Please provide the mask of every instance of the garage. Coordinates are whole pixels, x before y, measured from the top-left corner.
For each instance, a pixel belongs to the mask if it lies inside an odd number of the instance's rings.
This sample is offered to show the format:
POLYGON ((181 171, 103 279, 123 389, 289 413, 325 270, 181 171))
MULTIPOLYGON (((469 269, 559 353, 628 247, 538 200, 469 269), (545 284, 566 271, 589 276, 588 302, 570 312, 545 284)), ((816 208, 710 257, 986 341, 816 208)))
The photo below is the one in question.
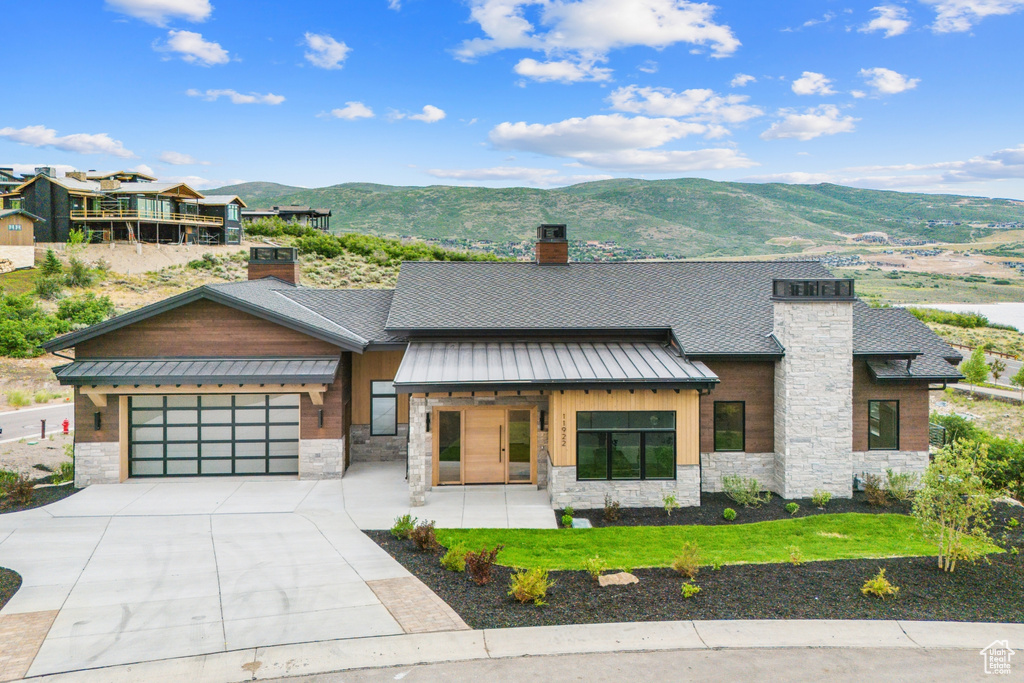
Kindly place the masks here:
POLYGON ((173 394, 169 395, 136 395, 128 398, 129 426, 129 477, 192 476, 298 475, 299 435, 299 396, 295 394, 173 394))

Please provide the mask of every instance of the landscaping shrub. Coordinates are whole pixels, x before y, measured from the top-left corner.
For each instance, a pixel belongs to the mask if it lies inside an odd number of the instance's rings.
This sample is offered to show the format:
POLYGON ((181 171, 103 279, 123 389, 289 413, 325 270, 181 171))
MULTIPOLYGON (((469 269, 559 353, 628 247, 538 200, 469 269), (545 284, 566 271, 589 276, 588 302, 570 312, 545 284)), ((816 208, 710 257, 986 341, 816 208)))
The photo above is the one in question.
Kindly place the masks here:
POLYGON ((447 550, 440 560, 440 565, 447 570, 460 573, 465 571, 467 550, 464 545, 457 545, 447 550))
POLYGON ((675 495, 669 494, 662 498, 664 508, 666 512, 667 516, 671 516, 672 511, 679 508, 680 506, 677 499, 675 495))
POLYGON ((988 455, 988 445, 965 441, 959 441, 940 450, 926 470, 921 485, 914 498, 913 515, 918 519, 925 531, 936 542, 939 568, 952 573, 958 561, 973 561, 982 554, 978 547, 983 543, 990 542, 989 532, 991 521, 989 513, 992 502, 992 495, 983 476, 983 467, 988 455))
POLYGON ((889 495, 894 499, 900 502, 905 502, 912 499, 920 477, 914 473, 896 473, 890 467, 886 471, 886 489, 889 495))
POLYGON ((573 516, 570 514, 563 514, 560 519, 561 523, 564 528, 571 528, 573 523, 573 516))
POLYGON ((948 444, 961 439, 974 440, 982 440, 984 432, 968 419, 956 414, 940 415, 934 412, 930 417, 930 421, 945 428, 946 432, 945 441, 948 444))
POLYGON ((477 585, 485 585, 491 581, 491 572, 497 556, 503 547, 500 545, 489 550, 485 548, 477 552, 467 552, 465 556, 465 568, 466 572, 477 585))
POLYGON ((958 313, 929 308, 907 307, 906 310, 923 322, 928 322, 948 325, 970 329, 989 326, 990 324, 986 316, 979 313, 958 313))
POLYGON ((65 298, 59 303, 56 317, 60 319, 65 320, 74 325, 93 325, 103 321, 112 316, 115 310, 112 302, 108 296, 97 297, 94 293, 90 292, 82 296, 65 298))
POLYGON ((74 460, 66 460, 61 462, 53 473, 50 483, 55 484, 60 484, 74 481, 74 460))
POLYGON ((796 545, 791 545, 786 547, 789 555, 789 562, 795 566, 803 565, 804 557, 802 550, 796 545))
POLYGON ((762 491, 759 482, 754 478, 745 478, 738 475, 724 475, 722 479, 723 488, 727 496, 732 500, 746 507, 759 507, 771 499, 771 493, 767 491, 762 491))
POLYGON ((974 386, 984 383, 988 377, 990 369, 986 361, 985 353, 983 348, 979 347, 974 350, 969 358, 960 364, 959 369, 968 383, 972 388, 972 394, 974 386))
POLYGON ((3 482, 0 486, 0 493, 2 493, 3 502, 5 507, 24 507, 31 503, 34 486, 33 482, 27 477, 23 475, 18 475, 12 480, 3 482))
POLYGON ((723 512, 723 518, 728 521, 732 521, 736 519, 737 515, 736 511, 731 508, 726 508, 723 512))
POLYGON ((435 522, 425 520, 416 525, 410 534, 410 538, 420 551, 435 551, 440 547, 436 539, 435 528, 435 522))
POLYGON ((68 268, 65 274, 65 281, 68 287, 73 287, 82 288, 91 286, 95 280, 95 275, 85 263, 76 257, 70 257, 68 264, 68 268))
POLYGON ((390 530, 391 535, 396 538, 402 540, 409 539, 412 532, 415 527, 417 519, 408 514, 396 517, 395 521, 390 530))
POLYGON ((58 300, 63 292, 63 284, 61 280, 55 277, 38 276, 35 281, 34 292, 39 298, 46 300, 58 300))
POLYGON ((55 392, 45 390, 41 390, 33 393, 33 402, 37 404, 44 404, 56 398, 59 398, 62 394, 55 392))
POLYGON ((674 559, 671 566, 677 572, 681 575, 693 580, 699 572, 700 551, 698 545, 694 542, 686 542, 681 545, 679 554, 674 559))
POLYGON ((694 597, 701 591, 700 587, 691 581, 687 581, 682 584, 681 589, 681 594, 684 599, 689 599, 694 597))
POLYGON ((874 577, 866 581, 862 587, 861 590, 864 595, 872 595, 883 600, 890 596, 894 596, 898 593, 899 588, 893 585, 886 577, 884 568, 880 568, 878 574, 874 577))
POLYGON ((47 249, 44 259, 39 269, 41 275, 48 278, 52 278, 60 275, 63 270, 63 265, 57 256, 53 249, 47 249))
POLYGON ((878 475, 869 473, 864 476, 864 486, 865 494, 868 504, 874 506, 887 506, 889 503, 889 497, 882 484, 882 478, 878 475))
POLYGON ((984 474, 990 488, 995 491, 1003 491, 1019 501, 1024 501, 1024 442, 1007 439, 999 439, 993 438, 987 440, 988 452, 988 457, 983 463, 984 474))
POLYGON ((544 599, 548 590, 554 585, 553 581, 549 580, 548 571, 540 568, 534 568, 526 570, 519 570, 512 575, 508 595, 521 603, 532 602, 537 606, 543 606, 547 604, 544 599))
POLYGON ((10 483, 16 480, 20 476, 17 472, 9 470, 0 469, 0 488, 5 484, 10 483))
POLYGON ((606 562, 597 555, 593 557, 586 559, 583 564, 585 570, 591 577, 594 581, 598 581, 602 573, 606 568, 606 562))
POLYGON ((37 306, 30 295, 10 295, 0 291, 0 355, 20 358, 37 356, 42 354, 41 344, 56 336, 71 330, 68 322, 46 314, 37 306))
POLYGON ((821 509, 826 508, 832 498, 832 494, 830 492, 818 489, 815 489, 812 494, 812 503, 817 507, 821 509))
POLYGON ((612 522, 619 520, 620 516, 620 502, 613 500, 610 494, 606 494, 604 504, 604 509, 603 516, 605 521, 612 522))
POLYGON ((211 253, 205 253, 198 259, 190 260, 186 265, 189 269, 204 270, 211 270, 219 264, 218 258, 211 253))
POLYGON ((799 509, 800 505, 795 502, 790 502, 785 505, 785 510, 791 514, 791 515, 795 515, 799 509))
POLYGON ((13 390, 7 393, 7 401, 9 405, 16 407, 24 407, 31 404, 31 400, 26 391, 20 390, 13 390))

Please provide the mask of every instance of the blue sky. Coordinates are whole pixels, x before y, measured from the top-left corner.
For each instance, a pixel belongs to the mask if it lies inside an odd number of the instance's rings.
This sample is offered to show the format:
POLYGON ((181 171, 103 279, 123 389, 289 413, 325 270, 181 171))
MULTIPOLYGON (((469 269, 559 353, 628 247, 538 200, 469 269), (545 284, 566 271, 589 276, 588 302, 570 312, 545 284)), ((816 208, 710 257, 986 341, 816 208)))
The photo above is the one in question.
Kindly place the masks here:
POLYGON ((805 1, 692 3, 681 0, 391 0, 256 2, 227 0, 55 0, 43 24, 37 3, 11 3, 4 8, 8 65, 4 82, 9 104, 0 112, 0 166, 52 165, 82 169, 142 168, 162 178, 183 179, 201 189, 239 181, 262 180, 312 187, 348 182, 551 187, 608 177, 704 177, 719 180, 834 182, 872 188, 948 192, 1024 199, 1024 43, 1024 0, 805 1))

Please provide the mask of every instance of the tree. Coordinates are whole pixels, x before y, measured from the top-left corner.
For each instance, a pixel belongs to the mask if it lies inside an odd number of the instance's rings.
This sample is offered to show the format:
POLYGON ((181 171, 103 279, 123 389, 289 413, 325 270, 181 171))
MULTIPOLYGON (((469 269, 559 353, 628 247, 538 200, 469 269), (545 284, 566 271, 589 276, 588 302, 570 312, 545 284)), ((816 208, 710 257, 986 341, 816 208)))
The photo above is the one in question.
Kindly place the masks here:
POLYGON ((938 548, 938 566, 944 571, 953 573, 959 560, 974 561, 984 553, 984 546, 992 541, 988 534, 991 524, 989 513, 993 496, 984 479, 984 468, 988 458, 988 445, 974 441, 960 440, 941 449, 925 472, 921 486, 914 498, 913 515, 920 522, 925 533, 934 540, 938 548))
POLYGON ((1024 363, 1021 367, 1010 379, 1010 383, 1020 388, 1021 392, 1021 397, 1024 401, 1024 363))
POLYGON ((47 249, 45 257, 40 269, 41 274, 45 277, 54 277, 59 276, 62 272, 63 266, 56 254, 52 249, 47 249))
POLYGON ((969 359, 961 364, 959 369, 965 378, 972 387, 972 395, 976 385, 984 383, 988 376, 989 372, 989 367, 986 362, 984 353, 984 349, 979 347, 974 350, 969 359))
POLYGON ((998 358, 993 360, 990 366, 990 371, 995 383, 998 383, 998 381, 1006 369, 1006 364, 998 358))

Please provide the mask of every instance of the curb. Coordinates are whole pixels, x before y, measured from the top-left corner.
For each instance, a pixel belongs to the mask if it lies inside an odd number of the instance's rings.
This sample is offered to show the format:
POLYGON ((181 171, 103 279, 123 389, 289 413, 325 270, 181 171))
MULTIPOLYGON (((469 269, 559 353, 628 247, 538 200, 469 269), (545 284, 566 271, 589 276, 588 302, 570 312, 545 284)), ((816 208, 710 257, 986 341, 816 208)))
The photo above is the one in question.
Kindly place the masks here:
POLYGON ((998 640, 1007 640, 1010 648, 1024 649, 1024 624, 899 621, 794 620, 725 620, 623 623, 495 629, 386 636, 262 647, 34 677, 27 680, 60 682, 99 681, 106 683, 137 683, 156 680, 188 680, 193 683, 231 683, 328 673, 348 670, 515 657, 645 651, 798 648, 981 649, 998 640))

